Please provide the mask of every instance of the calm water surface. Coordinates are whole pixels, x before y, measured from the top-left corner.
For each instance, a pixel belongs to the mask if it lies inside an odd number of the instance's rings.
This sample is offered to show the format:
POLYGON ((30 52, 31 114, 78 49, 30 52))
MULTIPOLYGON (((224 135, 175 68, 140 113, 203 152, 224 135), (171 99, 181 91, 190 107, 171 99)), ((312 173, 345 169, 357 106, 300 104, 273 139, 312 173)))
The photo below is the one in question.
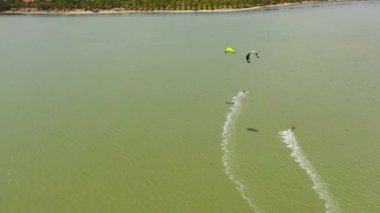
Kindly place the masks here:
POLYGON ((234 175, 244 186, 244 192, 250 201, 262 212, 326 212, 325 203, 315 191, 310 177, 290 155, 290 151, 277 133, 296 125, 295 136, 303 153, 327 188, 339 212, 380 212, 380 62, 380 2, 360 2, 359 3, 319 4, 264 11, 215 14, 154 15, 150 14, 103 16, 0 16, 0 212, 254 212, 225 172, 221 157, 222 129, 230 109, 225 103, 242 90, 247 90, 230 131, 229 145, 234 175), (243 57, 252 49, 259 50, 261 58, 248 65, 243 57), (229 46, 236 48, 239 54, 226 56, 222 51, 229 46), (257 132, 246 130, 253 127, 257 132))

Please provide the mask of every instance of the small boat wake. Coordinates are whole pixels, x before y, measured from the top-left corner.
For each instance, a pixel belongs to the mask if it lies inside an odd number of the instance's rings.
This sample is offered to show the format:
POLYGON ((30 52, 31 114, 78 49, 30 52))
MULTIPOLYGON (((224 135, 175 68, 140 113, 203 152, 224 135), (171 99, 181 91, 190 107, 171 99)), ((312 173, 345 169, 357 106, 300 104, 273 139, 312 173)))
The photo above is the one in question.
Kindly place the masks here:
POLYGON ((259 212, 258 207, 254 204, 252 200, 247 194, 245 190, 245 186, 243 182, 237 178, 234 172, 233 160, 231 159, 233 158, 232 143, 231 145, 232 140, 231 138, 235 123, 236 122, 242 106, 241 100, 242 101, 246 94, 245 91, 240 91, 237 95, 233 97, 232 102, 231 100, 232 105, 224 123, 222 135, 221 148, 223 152, 222 161, 224 167, 224 171, 228 176, 230 180, 234 183, 236 188, 240 193, 241 197, 247 202, 251 209, 255 211, 255 212, 259 212))
POLYGON ((323 181, 322 181, 310 162, 306 157, 296 140, 294 133, 290 129, 283 131, 279 132, 283 142, 288 145, 286 146, 291 149, 291 155, 301 168, 306 171, 306 173, 312 181, 314 190, 318 195, 320 199, 324 201, 324 205, 327 213, 339 212, 338 206, 333 199, 327 187, 323 181))

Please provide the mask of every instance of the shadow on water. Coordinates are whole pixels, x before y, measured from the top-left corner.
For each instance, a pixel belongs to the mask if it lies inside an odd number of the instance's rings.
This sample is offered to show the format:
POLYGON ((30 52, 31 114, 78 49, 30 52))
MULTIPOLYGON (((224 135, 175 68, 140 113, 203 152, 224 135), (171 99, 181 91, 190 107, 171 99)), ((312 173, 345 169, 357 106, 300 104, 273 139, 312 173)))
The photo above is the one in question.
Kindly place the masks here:
POLYGON ((231 101, 225 101, 225 104, 229 105, 233 105, 235 103, 231 101))
POLYGON ((249 127, 245 129, 248 131, 255 132, 259 132, 259 130, 255 128, 249 127))

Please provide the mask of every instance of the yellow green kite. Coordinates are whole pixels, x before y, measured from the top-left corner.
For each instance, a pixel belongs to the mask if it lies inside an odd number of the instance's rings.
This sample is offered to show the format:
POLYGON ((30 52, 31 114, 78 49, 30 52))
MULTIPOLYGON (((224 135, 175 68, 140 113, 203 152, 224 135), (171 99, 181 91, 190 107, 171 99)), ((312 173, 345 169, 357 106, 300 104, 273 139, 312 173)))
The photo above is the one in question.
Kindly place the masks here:
POLYGON ((226 48, 224 52, 225 52, 225 54, 228 52, 235 54, 236 54, 236 50, 232 49, 234 48, 228 47, 230 48, 226 48))

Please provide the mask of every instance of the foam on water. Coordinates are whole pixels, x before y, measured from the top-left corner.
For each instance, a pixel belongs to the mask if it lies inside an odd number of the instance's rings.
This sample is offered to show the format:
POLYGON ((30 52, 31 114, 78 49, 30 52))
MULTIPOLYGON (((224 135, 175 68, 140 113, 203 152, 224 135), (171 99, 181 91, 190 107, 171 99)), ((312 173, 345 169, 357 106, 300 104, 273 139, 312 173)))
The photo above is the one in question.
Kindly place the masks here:
POLYGON ((242 105, 241 101, 245 96, 244 92, 240 91, 237 95, 232 98, 233 105, 230 107, 230 111, 226 118, 224 123, 222 135, 221 148, 223 152, 222 161, 224 167, 224 171, 228 176, 230 180, 234 183, 236 188, 240 193, 241 197, 247 202, 251 209, 255 211, 255 212, 259 212, 258 207, 253 203, 252 199, 248 196, 246 192, 244 183, 240 180, 238 178, 234 172, 233 162, 232 157, 233 159, 231 148, 231 138, 235 123, 237 119, 241 109, 242 105))
POLYGON ((324 201, 325 208, 327 213, 339 212, 338 206, 332 197, 327 187, 324 182, 323 182, 310 162, 306 157, 296 140, 294 133, 290 129, 283 131, 279 132, 283 142, 288 145, 286 146, 291 149, 291 155, 294 159, 306 173, 310 178, 313 184, 312 188, 313 188, 320 198, 320 199, 324 201))

